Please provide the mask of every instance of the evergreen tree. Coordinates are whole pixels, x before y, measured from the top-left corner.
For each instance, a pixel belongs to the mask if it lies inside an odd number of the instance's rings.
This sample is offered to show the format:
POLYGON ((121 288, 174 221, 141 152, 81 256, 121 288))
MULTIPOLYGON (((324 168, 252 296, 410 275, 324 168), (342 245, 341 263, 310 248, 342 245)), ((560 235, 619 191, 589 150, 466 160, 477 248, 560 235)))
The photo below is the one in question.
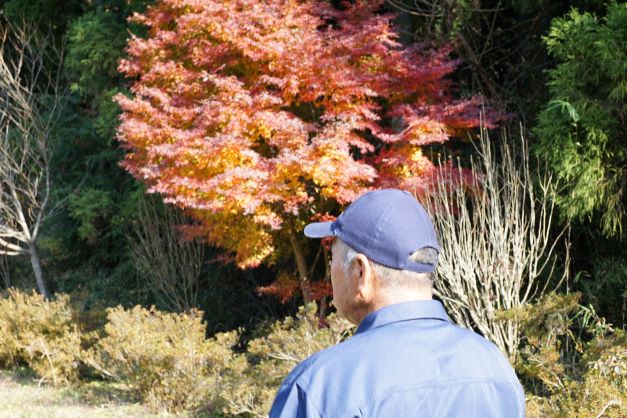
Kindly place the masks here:
POLYGON ((627 149, 625 99, 627 89, 627 4, 612 2, 608 8, 607 15, 601 19, 590 13, 581 13, 573 8, 566 17, 555 19, 545 42, 549 52, 558 62, 556 67, 548 71, 551 100, 540 114, 535 132, 538 138, 536 152, 549 163, 564 186, 557 200, 564 215, 570 219, 589 219, 599 217, 602 230, 605 236, 622 236, 622 224, 624 217, 627 149))

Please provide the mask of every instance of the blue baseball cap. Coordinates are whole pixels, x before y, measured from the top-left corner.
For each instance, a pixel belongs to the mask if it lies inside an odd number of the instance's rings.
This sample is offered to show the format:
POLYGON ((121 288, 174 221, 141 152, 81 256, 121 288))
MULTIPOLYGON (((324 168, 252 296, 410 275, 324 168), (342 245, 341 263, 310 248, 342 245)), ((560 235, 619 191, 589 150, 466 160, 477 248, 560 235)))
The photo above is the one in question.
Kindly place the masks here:
POLYGON ((412 271, 421 273, 434 272, 436 265, 417 263, 409 259, 410 254, 425 247, 431 247, 439 253, 440 248, 430 216, 415 198, 408 192, 395 189, 384 189, 365 193, 348 206, 335 221, 314 223, 307 225, 303 233, 309 238, 337 237, 356 251, 365 255, 370 259, 378 263, 395 269, 412 271))

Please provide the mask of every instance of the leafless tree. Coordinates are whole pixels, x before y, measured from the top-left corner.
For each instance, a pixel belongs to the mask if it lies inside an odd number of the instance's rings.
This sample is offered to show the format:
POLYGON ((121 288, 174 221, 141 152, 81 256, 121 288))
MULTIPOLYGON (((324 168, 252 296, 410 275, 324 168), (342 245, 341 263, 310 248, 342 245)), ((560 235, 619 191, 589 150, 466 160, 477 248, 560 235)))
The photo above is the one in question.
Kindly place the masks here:
POLYGON ((559 282, 568 274, 568 258, 558 267, 555 251, 558 245, 567 242, 566 229, 554 236, 551 229, 554 218, 554 207, 551 197, 554 185, 550 176, 535 172, 530 168, 527 144, 521 131, 519 143, 504 132, 497 147, 489 142, 487 133, 483 130, 478 146, 479 157, 471 165, 472 175, 453 165, 438 174, 436 190, 426 198, 432 210, 435 226, 440 235, 442 250, 435 283, 436 293, 444 302, 450 315, 459 325, 477 329, 487 338, 493 342, 513 360, 516 356, 520 336, 518 323, 514 320, 501 320, 497 318, 497 312, 518 307, 543 294, 550 282, 545 279, 558 272, 559 282), (499 152, 498 163, 494 150, 499 152))
POLYGON ((146 196, 139 202, 138 213, 138 221, 133 228, 129 229, 126 234, 131 246, 132 256, 138 272, 159 299, 166 307, 175 311, 188 311, 196 306, 196 300, 198 289, 198 280, 204 257, 204 245, 197 240, 183 240, 177 227, 190 222, 178 209, 168 206, 164 206, 156 197, 146 196))
POLYGON ((50 296, 43 274, 40 258, 36 245, 42 225, 50 213, 49 202, 51 190, 50 177, 51 133, 60 113, 66 94, 59 77, 58 66, 62 63, 62 51, 52 46, 52 36, 43 35, 32 25, 11 25, 0 19, 0 256, 29 255, 39 292, 46 298, 50 296))

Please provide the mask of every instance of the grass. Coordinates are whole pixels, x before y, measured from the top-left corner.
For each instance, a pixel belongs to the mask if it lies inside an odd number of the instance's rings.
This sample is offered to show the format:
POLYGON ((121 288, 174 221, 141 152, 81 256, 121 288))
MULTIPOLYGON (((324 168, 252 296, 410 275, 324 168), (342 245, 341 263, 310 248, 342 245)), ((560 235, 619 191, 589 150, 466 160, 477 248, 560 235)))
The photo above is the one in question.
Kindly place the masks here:
POLYGON ((130 417, 140 417, 165 418, 174 416, 167 414, 155 414, 136 401, 122 385, 110 382, 94 381, 72 388, 56 388, 44 385, 39 385, 37 379, 25 369, 14 371, 0 371, 0 418, 37 418, 41 417, 60 418, 82 418, 95 417, 99 418, 130 417))

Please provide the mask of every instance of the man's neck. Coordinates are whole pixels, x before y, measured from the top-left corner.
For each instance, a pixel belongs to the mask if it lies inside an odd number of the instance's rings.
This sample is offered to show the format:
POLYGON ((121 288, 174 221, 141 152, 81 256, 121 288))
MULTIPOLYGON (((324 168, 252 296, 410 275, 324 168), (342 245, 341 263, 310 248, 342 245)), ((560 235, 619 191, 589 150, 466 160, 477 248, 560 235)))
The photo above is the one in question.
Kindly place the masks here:
POLYGON ((391 288, 379 288, 374 298, 364 311, 364 313, 359 322, 365 318, 369 314, 387 306, 405 302, 431 300, 433 295, 431 290, 402 287, 397 287, 391 288))

